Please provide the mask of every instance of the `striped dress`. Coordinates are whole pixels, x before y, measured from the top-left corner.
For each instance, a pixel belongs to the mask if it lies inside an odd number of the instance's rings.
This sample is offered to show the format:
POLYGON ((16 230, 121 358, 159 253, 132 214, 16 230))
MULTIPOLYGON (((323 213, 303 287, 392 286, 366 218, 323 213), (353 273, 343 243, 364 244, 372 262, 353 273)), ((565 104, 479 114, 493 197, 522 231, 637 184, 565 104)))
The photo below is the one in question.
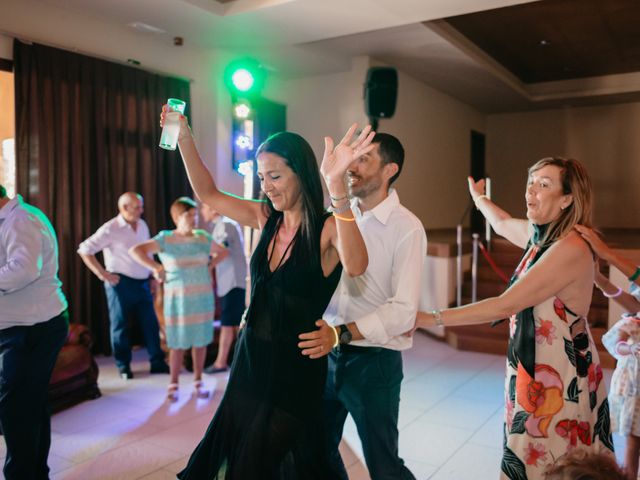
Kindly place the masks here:
POLYGON ((171 349, 184 349, 207 346, 213 339, 214 297, 208 265, 212 238, 208 233, 202 230, 193 230, 193 236, 186 237, 177 235, 172 231, 162 231, 153 238, 158 244, 160 248, 158 255, 166 273, 166 279, 164 285, 164 311, 167 346, 171 349))

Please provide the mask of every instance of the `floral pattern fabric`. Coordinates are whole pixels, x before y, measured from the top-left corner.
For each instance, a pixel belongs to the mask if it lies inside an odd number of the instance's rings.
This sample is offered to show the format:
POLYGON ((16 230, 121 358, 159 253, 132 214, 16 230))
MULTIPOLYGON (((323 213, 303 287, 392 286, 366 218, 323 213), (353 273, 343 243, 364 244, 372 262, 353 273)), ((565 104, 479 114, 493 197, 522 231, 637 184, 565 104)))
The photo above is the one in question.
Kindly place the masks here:
MULTIPOLYGON (((597 452, 613 452, 608 402, 597 350, 591 335, 586 319, 573 313, 557 298, 551 298, 531 308, 531 315, 514 315, 510 320, 510 347, 508 351, 505 391, 505 406, 504 446, 501 478, 512 480, 532 480, 544 478, 543 472, 550 464, 573 448, 578 447, 597 452), (512 345, 517 331, 524 327, 517 322, 532 322, 535 333, 532 348, 535 352, 533 373, 520 362, 518 354, 520 350, 512 345)), ((519 278, 524 275, 538 253, 537 247, 532 247, 523 258, 515 276, 519 278)))

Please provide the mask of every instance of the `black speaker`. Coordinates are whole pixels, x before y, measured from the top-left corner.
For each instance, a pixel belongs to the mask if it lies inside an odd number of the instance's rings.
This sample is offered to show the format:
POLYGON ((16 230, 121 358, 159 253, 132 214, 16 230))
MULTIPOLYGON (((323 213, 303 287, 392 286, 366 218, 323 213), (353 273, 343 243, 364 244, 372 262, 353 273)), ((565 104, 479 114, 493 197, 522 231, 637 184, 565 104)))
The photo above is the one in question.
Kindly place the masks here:
POLYGON ((368 71, 364 90, 365 106, 365 110, 368 117, 373 118, 387 118, 392 117, 395 111, 397 98, 398 78, 396 69, 391 67, 371 67, 368 71))

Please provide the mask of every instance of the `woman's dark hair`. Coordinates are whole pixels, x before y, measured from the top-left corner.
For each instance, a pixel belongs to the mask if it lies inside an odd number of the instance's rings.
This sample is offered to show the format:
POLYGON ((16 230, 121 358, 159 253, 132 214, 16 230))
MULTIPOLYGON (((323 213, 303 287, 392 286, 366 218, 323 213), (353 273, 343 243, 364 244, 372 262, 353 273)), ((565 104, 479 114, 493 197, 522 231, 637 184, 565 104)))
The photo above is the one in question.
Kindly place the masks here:
MULTIPOLYGON (((271 136, 259 146, 256 152, 256 158, 263 153, 270 153, 280 156, 296 175, 300 184, 301 189, 303 215, 300 228, 300 235, 312 252, 318 247, 316 244, 319 237, 317 229, 322 227, 319 220, 323 214, 323 194, 318 166, 314 152, 308 142, 300 135, 290 132, 279 132, 271 136)), ((262 197, 266 200, 265 207, 267 216, 271 215, 275 210, 270 200, 262 193, 262 197)))
POLYGON ((389 179, 389 186, 398 178, 402 170, 405 154, 404 149, 400 141, 393 135, 385 133, 376 133, 372 141, 373 144, 379 144, 379 154, 383 165, 394 163, 398 165, 398 170, 396 174, 389 179))

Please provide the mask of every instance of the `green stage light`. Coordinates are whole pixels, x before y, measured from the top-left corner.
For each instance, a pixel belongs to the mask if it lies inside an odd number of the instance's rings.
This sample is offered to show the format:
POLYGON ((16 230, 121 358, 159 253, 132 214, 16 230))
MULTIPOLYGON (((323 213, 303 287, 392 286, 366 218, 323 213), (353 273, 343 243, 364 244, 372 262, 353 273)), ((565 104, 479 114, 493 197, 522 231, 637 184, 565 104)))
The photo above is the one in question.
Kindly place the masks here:
POLYGON ((243 97, 250 97, 258 94, 264 85, 264 70, 256 60, 244 58, 232 62, 226 67, 224 77, 226 86, 230 91, 232 96, 243 97))
POLYGON ((232 74, 232 81, 234 86, 238 91, 245 92, 249 91, 253 87, 255 80, 253 74, 248 70, 244 68, 240 68, 232 74))

